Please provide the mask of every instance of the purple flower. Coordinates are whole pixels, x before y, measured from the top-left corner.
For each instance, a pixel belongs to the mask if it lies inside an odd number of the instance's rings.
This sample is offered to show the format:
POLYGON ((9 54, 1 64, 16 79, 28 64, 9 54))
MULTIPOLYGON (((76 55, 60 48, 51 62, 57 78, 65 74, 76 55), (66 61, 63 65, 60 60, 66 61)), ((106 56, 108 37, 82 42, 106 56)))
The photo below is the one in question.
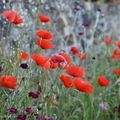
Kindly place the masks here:
POLYGON ((84 22, 82 25, 87 28, 89 28, 90 27, 90 23, 88 22, 84 22))
POLYGON ((0 72, 4 71, 3 70, 2 66, 1 68, 0 66, 0 72))
POLYGON ((27 63, 21 63, 20 66, 21 68, 25 69, 29 68, 28 67, 27 63))
POLYGON ((80 35, 80 36, 85 34, 83 33, 85 32, 79 32, 78 35, 80 35))
POLYGON ((29 92, 29 97, 30 97, 35 99, 39 97, 37 93, 33 92, 29 92))
POLYGON ((76 5, 73 10, 76 12, 80 10, 80 6, 78 5, 76 5))
POLYGON ((28 113, 31 113, 32 111, 31 107, 28 107, 28 109, 27 107, 25 111, 28 113))
POLYGON ((99 104, 100 109, 103 110, 107 110, 108 108, 108 104, 104 102, 103 102, 99 104))
POLYGON ((18 112, 16 108, 10 108, 9 111, 11 113, 16 114, 18 112))
POLYGON ((24 113, 23 115, 19 115, 17 116, 17 120, 26 120, 26 115, 24 113))
POLYGON ((38 116, 37 115, 36 120, 48 120, 44 117, 46 116, 38 116))

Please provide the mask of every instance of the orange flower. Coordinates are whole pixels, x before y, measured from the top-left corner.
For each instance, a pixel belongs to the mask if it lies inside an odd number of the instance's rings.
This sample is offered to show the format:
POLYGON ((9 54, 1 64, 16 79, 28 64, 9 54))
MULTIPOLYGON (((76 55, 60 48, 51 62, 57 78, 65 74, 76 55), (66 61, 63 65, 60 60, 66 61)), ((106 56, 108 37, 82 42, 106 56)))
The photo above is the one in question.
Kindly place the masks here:
POLYGON ((110 84, 109 80, 104 76, 100 75, 98 77, 98 84, 101 86, 109 86, 110 84))
POLYGON ((39 46, 43 49, 48 50, 54 48, 54 46, 51 41, 50 41, 43 39, 40 41, 40 45, 39 46))
POLYGON ((112 44, 112 39, 108 37, 106 37, 104 38, 104 42, 107 46, 111 46, 112 44))
POLYGON ((68 64, 69 64, 73 61, 72 60, 65 52, 60 52, 59 55, 63 56, 65 59, 67 63, 68 64))
POLYGON ((82 92, 84 92, 88 94, 89 94, 93 93, 94 89, 93 85, 90 83, 80 78, 75 78, 73 81, 73 83, 76 89, 82 92))
POLYGON ((120 40, 119 40, 115 42, 115 45, 120 48, 120 40))
POLYGON ((40 66, 45 70, 48 70, 46 69, 50 68, 50 63, 48 59, 48 57, 38 54, 34 53, 32 55, 32 59, 34 60, 36 64, 40 66))
POLYGON ((52 40, 53 36, 52 33, 45 30, 37 30, 36 32, 36 36, 41 37, 43 39, 45 39, 52 40))
POLYGON ((50 21, 50 18, 49 17, 44 15, 40 15, 39 17, 40 21, 45 23, 50 21))
POLYGON ((10 10, 5 11, 3 13, 3 17, 7 19, 9 21, 17 25, 23 23, 23 20, 17 12, 10 10))
POLYGON ((19 56, 21 61, 25 61, 29 60, 29 54, 28 54, 24 51, 21 50, 19 53, 20 55, 19 56))
POLYGON ((117 76, 120 76, 120 68, 114 68, 113 71, 117 76))
POLYGON ((0 77, 0 85, 1 85, 6 88, 9 88, 14 89, 17 85, 17 81, 16 77, 8 75, 3 75, 1 76, 0 77))
POLYGON ((73 82, 70 77, 65 75, 61 75, 60 78, 63 83, 65 87, 70 88, 72 87, 73 82))
POLYGON ((67 74, 68 74, 74 77, 79 77, 83 78, 85 76, 85 72, 84 68, 76 66, 77 65, 71 65, 73 66, 68 66, 66 69, 67 74))

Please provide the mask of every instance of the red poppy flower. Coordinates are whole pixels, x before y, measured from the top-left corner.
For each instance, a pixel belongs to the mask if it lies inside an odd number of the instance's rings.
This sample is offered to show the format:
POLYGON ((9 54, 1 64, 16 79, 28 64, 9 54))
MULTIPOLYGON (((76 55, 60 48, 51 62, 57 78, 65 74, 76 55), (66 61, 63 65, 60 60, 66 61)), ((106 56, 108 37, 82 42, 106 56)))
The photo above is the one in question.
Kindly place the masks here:
POLYGON ((114 68, 113 71, 117 76, 120 76, 120 68, 114 68))
POLYGON ((3 75, 1 76, 0 77, 0 85, 1 85, 6 88, 9 88, 14 89, 17 85, 17 81, 16 77, 8 75, 3 75))
POLYGON ((79 56, 81 60, 86 60, 87 58, 87 54, 86 53, 81 53, 83 54, 79 54, 78 58, 79 56))
POLYGON ((19 54, 20 60, 21 61, 25 61, 29 60, 29 53, 28 55, 25 51, 21 51, 19 52, 20 56, 19 54))
POLYGON ((115 45, 120 48, 120 40, 119 40, 115 42, 115 45))
POLYGON ((54 63, 58 63, 65 62, 65 58, 63 56, 55 54, 51 55, 51 59, 50 57, 51 61, 53 61, 54 63))
POLYGON ((34 53, 32 54, 32 58, 36 63, 38 65, 43 66, 48 60, 49 59, 45 56, 38 54, 34 53))
POLYGON ((17 12, 10 10, 5 11, 3 13, 3 17, 7 19, 9 21, 17 25, 23 23, 23 20, 17 12))
POLYGON ((65 59, 67 63, 68 64, 69 64, 73 61, 72 60, 65 52, 60 52, 59 55, 63 56, 65 59))
POLYGON ((109 80, 104 76, 100 75, 98 77, 98 84, 101 86, 109 86, 110 84, 109 80))
POLYGON ((50 21, 50 18, 49 17, 44 15, 40 15, 39 17, 40 21, 45 23, 50 21))
POLYGON ((50 62, 50 67, 51 69, 55 69, 59 67, 58 66, 56 62, 55 64, 51 59, 50 62))
POLYGON ((40 41, 40 45, 39 46, 43 49, 48 50, 54 48, 54 46, 51 41, 50 41, 43 39, 40 41))
POLYGON ((49 60, 48 61, 47 60, 43 66, 42 65, 43 70, 48 70, 50 68, 51 64, 49 60))
POLYGON ((36 32, 36 36, 41 37, 43 39, 45 39, 52 40, 53 36, 52 33, 45 30, 37 30, 36 32))
POLYGON ((60 78, 64 85, 64 86, 68 88, 72 87, 72 84, 73 82, 70 77, 65 75, 61 75, 60 78))
POLYGON ((73 83, 76 89, 82 92, 84 92, 88 94, 89 94, 93 93, 94 89, 93 85, 90 83, 80 78, 75 78, 73 81, 73 83))
POLYGON ((39 45, 41 44, 41 40, 39 39, 36 40, 36 45, 40 46, 39 45))
POLYGON ((104 42, 107 46, 111 46, 112 44, 112 39, 108 37, 106 37, 104 38, 104 42))
POLYGON ((34 53, 32 55, 32 59, 34 60, 36 64, 40 66, 45 70, 48 70, 46 69, 50 68, 50 63, 48 59, 48 57, 38 54, 34 53))
POLYGON ((66 69, 67 74, 68 74, 74 77, 79 77, 83 78, 85 76, 85 72, 84 68, 76 66, 77 65, 71 65, 73 66, 68 66, 66 69))
POLYGON ((77 47, 73 46, 72 48, 71 46, 70 53, 73 55, 75 55, 79 53, 79 49, 77 47))
POLYGON ((115 48, 112 54, 112 58, 115 59, 119 59, 120 57, 120 49, 117 48, 116 50, 115 48))

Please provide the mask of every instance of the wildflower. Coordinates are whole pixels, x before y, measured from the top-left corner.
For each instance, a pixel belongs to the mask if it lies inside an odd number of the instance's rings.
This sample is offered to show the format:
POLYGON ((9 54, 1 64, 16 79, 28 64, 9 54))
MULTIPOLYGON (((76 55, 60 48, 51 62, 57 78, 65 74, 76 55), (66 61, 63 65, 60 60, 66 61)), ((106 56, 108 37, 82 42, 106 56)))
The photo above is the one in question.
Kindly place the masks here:
POLYGON ((68 74, 74 77, 79 77, 83 78, 85 76, 85 72, 84 68, 76 66, 77 65, 70 65, 72 66, 68 66, 66 69, 67 74, 68 74))
POLYGON ((78 54, 78 58, 79 56, 81 60, 86 60, 87 58, 87 54, 85 53, 81 53, 83 54, 78 54))
POLYGON ((43 70, 48 70, 50 68, 50 64, 51 64, 49 60, 42 66, 43 70))
POLYGON ((112 39, 108 37, 106 37, 104 38, 104 42, 107 46, 111 46, 112 44, 112 39))
POLYGON ((51 41, 50 41, 43 39, 38 43, 41 48, 46 50, 54 48, 54 46, 51 41))
POLYGON ((83 34, 84 36, 84 32, 79 32, 78 35, 82 36, 83 34))
POLYGON ((2 66, 1 68, 0 66, 0 72, 4 71, 3 70, 2 66))
POLYGON ((28 109, 27 107, 25 111, 28 113, 31 113, 32 111, 31 107, 28 107, 28 109))
POLYGON ((70 53, 73 55, 75 55, 79 53, 79 51, 78 47, 73 46, 72 48, 71 46, 70 53))
POLYGON ((49 17, 44 15, 40 15, 39 17, 40 21, 46 23, 50 21, 50 18, 49 17))
POLYGON ((26 115, 24 114, 19 115, 17 116, 17 120, 26 120, 26 115))
POLYGON ((58 64, 53 62, 54 61, 50 60, 50 67, 51 69, 55 69, 58 68, 58 64))
POLYGON ((41 44, 41 40, 39 39, 36 40, 36 45, 40 46, 39 45, 41 44))
POLYGON ((110 84, 109 80, 104 76, 100 75, 98 77, 98 84, 101 86, 109 86, 110 84))
POLYGON ((50 60, 49 62, 48 57, 38 54, 34 53, 32 55, 32 59, 34 60, 36 64, 40 66, 45 70, 48 70, 46 69, 50 68, 50 60))
POLYGON ((82 24, 85 28, 89 28, 91 24, 89 23, 91 22, 83 22, 83 24, 82 24))
POLYGON ((20 66, 21 68, 25 69, 29 68, 28 67, 27 63, 21 63, 20 66))
POLYGON ((51 66, 54 68, 58 68, 62 67, 65 68, 69 63, 69 56, 66 55, 68 54, 64 54, 64 57, 63 54, 59 54, 61 53, 57 54, 52 54, 50 59, 51 63, 51 66), (66 58, 65 59, 65 57, 66 57, 66 58), (67 60, 67 61, 66 62, 66 60, 67 60))
POLYGON ((72 87, 72 83, 73 83, 70 77, 65 75, 61 75, 60 78, 63 83, 65 87, 69 88, 72 87))
POLYGON ((115 59, 120 59, 120 49, 117 48, 116 50, 115 48, 112 54, 112 58, 115 59))
POLYGON ((114 68, 113 71, 117 76, 120 76, 120 68, 114 68))
POLYGON ((52 40, 53 36, 51 32, 44 30, 37 30, 36 32, 36 36, 41 37, 43 39, 45 39, 52 40))
POLYGON ((29 60, 29 54, 22 50, 19 52, 20 61, 25 61, 29 60))
POLYGON ((73 10, 76 12, 80 10, 80 6, 78 5, 76 5, 73 10))
POLYGON ((89 94, 93 93, 94 89, 94 88, 91 83, 88 82, 80 78, 74 78, 73 83, 76 89, 82 92, 84 92, 88 94, 89 94))
POLYGON ((108 110, 108 104, 104 102, 103 102, 99 104, 100 109, 103 110, 108 110))
POLYGON ((119 40, 115 42, 115 44, 119 49, 120 47, 120 40, 119 40))
POLYGON ((29 97, 30 97, 34 99, 38 98, 38 96, 39 98, 38 93, 32 92, 30 92, 28 93, 29 97))
POLYGON ((15 114, 18 112, 17 109, 12 107, 12 108, 9 109, 9 112, 15 114))
POLYGON ((36 63, 38 65, 43 66, 46 62, 48 59, 47 57, 39 54, 34 53, 32 54, 32 58, 36 63))
POLYGON ((68 55, 64 52, 60 52, 59 55, 63 56, 65 59, 68 65, 69 64, 73 61, 72 60, 69 55, 68 55))
POLYGON ((0 83, 3 87, 8 88, 14 89, 17 85, 17 81, 16 77, 8 75, 4 75, 0 76, 0 83))
POLYGON ((63 56, 55 54, 52 54, 50 60, 51 58, 51 62, 52 61, 55 63, 60 63, 65 61, 65 58, 63 56))
POLYGON ((20 16, 16 11, 8 10, 7 10, 2 13, 4 14, 2 14, 4 18, 5 18, 12 23, 16 25, 23 23, 23 20, 20 16))
POLYGON ((45 116, 38 116, 37 115, 36 120, 47 120, 45 116))

